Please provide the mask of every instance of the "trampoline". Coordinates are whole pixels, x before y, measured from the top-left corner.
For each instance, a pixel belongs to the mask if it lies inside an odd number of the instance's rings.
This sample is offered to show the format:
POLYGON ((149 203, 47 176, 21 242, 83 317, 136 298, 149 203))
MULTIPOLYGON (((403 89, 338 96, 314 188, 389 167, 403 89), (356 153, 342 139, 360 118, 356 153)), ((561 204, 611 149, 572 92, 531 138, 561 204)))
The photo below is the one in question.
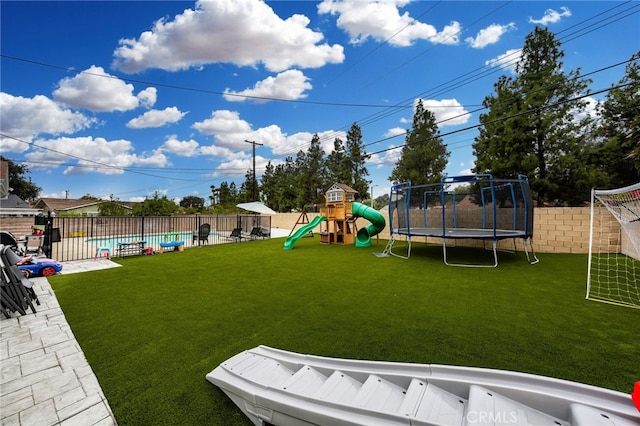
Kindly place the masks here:
POLYGON ((408 182, 396 185, 391 188, 389 200, 389 211, 390 239, 382 255, 392 255, 406 259, 410 257, 412 237, 438 238, 442 241, 444 263, 453 266, 482 267, 497 267, 498 263, 497 245, 500 240, 512 239, 514 243, 514 251, 517 251, 516 240, 522 240, 527 261, 534 265, 538 260, 533 249, 532 237, 533 229, 533 201, 526 176, 520 176, 516 179, 496 179, 490 174, 452 177, 448 177, 435 184, 413 186, 408 182), (449 262, 447 255, 448 240, 462 240, 465 239, 492 243, 493 262, 489 264, 455 263, 449 262), (397 252, 401 246, 406 248, 406 254, 397 252), (399 246, 400 240, 406 244, 399 246), (404 240, 397 239, 404 235, 404 240))

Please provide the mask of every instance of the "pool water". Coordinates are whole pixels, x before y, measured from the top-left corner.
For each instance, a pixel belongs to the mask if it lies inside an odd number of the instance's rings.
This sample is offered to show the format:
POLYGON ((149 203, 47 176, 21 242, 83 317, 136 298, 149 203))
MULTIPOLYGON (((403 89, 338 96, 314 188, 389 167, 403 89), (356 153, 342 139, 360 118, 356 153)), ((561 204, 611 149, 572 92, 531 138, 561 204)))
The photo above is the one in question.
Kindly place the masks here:
MULTIPOLYGON (((125 242, 140 241, 140 235, 121 235, 117 236, 96 238, 87 239, 86 242, 94 245, 98 247, 117 247, 118 243, 125 242)), ((146 234, 143 240, 146 242, 146 246, 158 247, 161 242, 164 242, 164 234, 146 234)), ((178 240, 187 242, 192 240, 192 232, 185 232, 181 233, 178 233, 178 240)), ((168 236, 168 241, 174 241, 177 237, 173 234, 168 236)), ((210 237, 214 234, 211 232, 210 237)))

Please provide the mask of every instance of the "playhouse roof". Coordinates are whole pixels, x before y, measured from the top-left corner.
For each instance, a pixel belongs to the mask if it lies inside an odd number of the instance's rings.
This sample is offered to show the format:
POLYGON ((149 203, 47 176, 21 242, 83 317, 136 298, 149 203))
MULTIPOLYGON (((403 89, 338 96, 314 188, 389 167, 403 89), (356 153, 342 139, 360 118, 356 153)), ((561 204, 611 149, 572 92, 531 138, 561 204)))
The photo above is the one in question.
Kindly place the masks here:
POLYGON ((338 189, 348 193, 357 193, 359 192, 345 184, 339 183, 334 183, 327 191, 327 192, 332 191, 338 190, 338 189))

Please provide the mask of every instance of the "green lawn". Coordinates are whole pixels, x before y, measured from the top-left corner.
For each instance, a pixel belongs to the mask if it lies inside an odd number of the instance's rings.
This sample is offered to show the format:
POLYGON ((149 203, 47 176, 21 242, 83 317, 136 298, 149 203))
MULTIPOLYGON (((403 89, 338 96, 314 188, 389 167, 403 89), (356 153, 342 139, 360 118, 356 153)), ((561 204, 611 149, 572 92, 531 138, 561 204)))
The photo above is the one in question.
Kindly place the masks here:
MULTIPOLYGON (((529 265, 522 254, 500 253, 500 266, 495 269, 447 267, 443 265, 441 247, 415 244, 410 260, 373 257, 372 252, 382 252, 384 245, 363 249, 352 246, 320 245, 317 237, 301 239, 293 250, 282 250, 283 239, 219 245, 159 255, 121 259, 122 268, 50 277, 50 281, 74 333, 95 372, 120 425, 220 425, 249 424, 248 420, 218 388, 206 381, 205 375, 222 361, 243 350, 262 344, 291 351, 334 357, 487 367, 539 374, 630 392, 635 381, 640 380, 638 365, 639 310, 584 300, 587 255, 539 255, 540 264, 529 265)), ((489 253, 483 251, 455 249, 449 256, 488 257, 489 253)))

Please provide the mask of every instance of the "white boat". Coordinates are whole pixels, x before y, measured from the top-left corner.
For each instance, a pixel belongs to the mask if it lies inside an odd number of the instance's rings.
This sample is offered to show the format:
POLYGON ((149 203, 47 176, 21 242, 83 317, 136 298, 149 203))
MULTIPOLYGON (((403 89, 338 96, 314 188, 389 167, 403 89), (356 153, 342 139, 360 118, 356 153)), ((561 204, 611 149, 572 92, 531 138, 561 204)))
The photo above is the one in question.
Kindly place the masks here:
POLYGON ((263 346, 259 346, 238 354, 223 362, 206 376, 207 380, 222 389, 255 425, 468 425, 547 425, 554 426, 577 425, 600 426, 640 425, 640 415, 629 395, 606 389, 564 380, 508 371, 443 365, 399 363, 340 359, 299 354, 263 346))

